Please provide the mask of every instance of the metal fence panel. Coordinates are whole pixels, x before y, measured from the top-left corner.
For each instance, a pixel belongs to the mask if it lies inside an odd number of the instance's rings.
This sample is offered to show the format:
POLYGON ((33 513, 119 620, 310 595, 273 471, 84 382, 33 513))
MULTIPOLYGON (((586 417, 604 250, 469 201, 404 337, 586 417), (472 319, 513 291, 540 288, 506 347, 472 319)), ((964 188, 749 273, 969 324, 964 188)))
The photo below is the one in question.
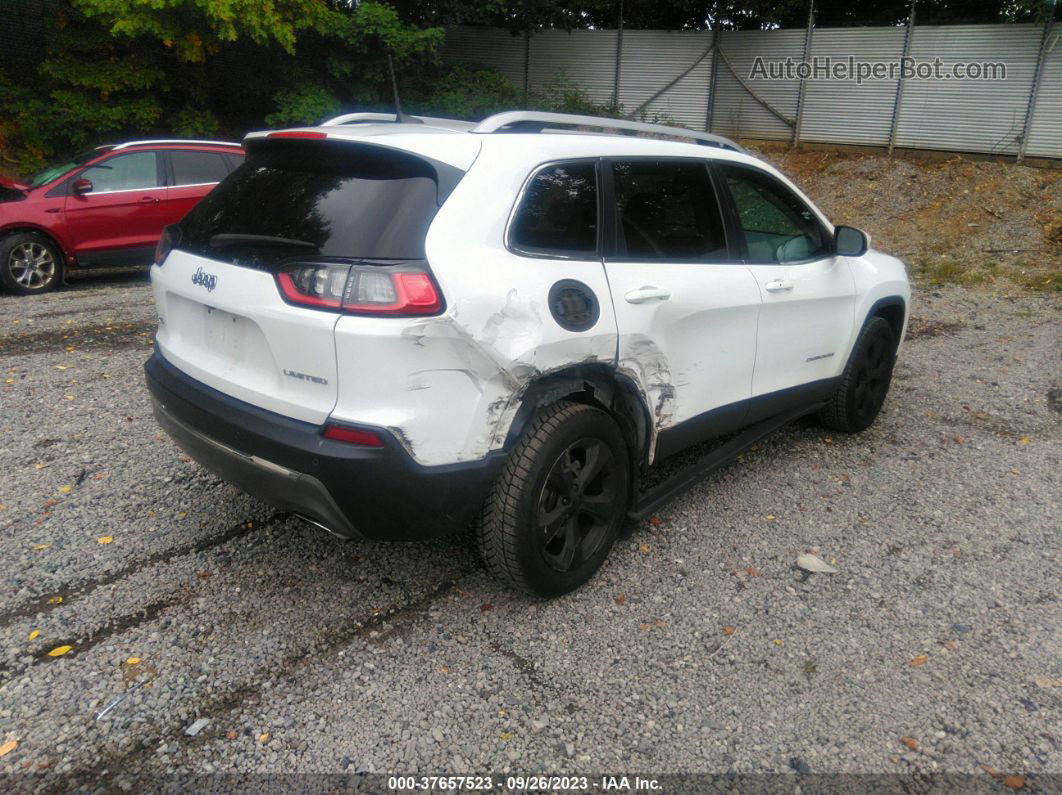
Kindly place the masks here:
MULTIPOLYGON (((721 37, 721 51, 740 77, 775 108, 790 120, 795 120, 800 81, 778 81, 750 80, 749 76, 757 56, 773 60, 791 57, 798 62, 804 59, 805 29, 726 32, 721 37)), ((734 76, 721 57, 716 78, 716 96, 714 102, 712 132, 733 136, 765 139, 786 140, 792 137, 792 128, 756 101, 734 76)))
MULTIPOLYGON (((1007 80, 907 79, 897 120, 896 147, 1018 154, 1043 27, 1034 24, 929 26, 915 25, 910 54, 917 62, 939 58, 948 73, 956 61, 999 62, 1007 65, 1007 80)), ((746 89, 725 64, 710 55, 647 108, 693 129, 704 129, 711 103, 712 131, 736 137, 789 140, 794 128, 773 114, 746 89)), ((806 86, 800 139, 805 141, 873 145, 888 145, 897 88, 897 80, 857 81, 811 80, 806 86)), ((561 71, 593 101, 606 105, 612 98, 615 76, 616 30, 551 31, 535 33, 531 39, 529 72, 531 89, 543 90, 561 71)), ((625 30, 623 36, 619 100, 628 113, 690 66, 711 43, 713 33, 625 30)), ((806 30, 796 29, 721 33, 720 50, 749 88, 787 118, 796 121, 800 80, 766 81, 749 76, 757 54, 767 60, 803 60, 806 30)), ((491 65, 522 87, 524 79, 524 39, 499 29, 461 28, 448 31, 443 57, 448 61, 491 65)), ((1062 158, 1062 42, 1057 27, 1049 45, 1029 131, 1027 156, 1062 158)), ((903 53, 904 28, 814 29, 811 56, 893 62, 903 53)))
POLYGON ((1062 25, 1056 22, 1052 36, 1049 41, 1032 119, 1025 156, 1062 157, 1062 25))
POLYGON ((1043 28, 1032 24, 988 25, 921 26, 915 25, 910 56, 917 61, 929 61, 939 56, 947 73, 957 61, 1002 62, 1007 65, 1006 80, 950 80, 939 78, 906 80, 902 105, 899 116, 896 145, 900 147, 1013 154, 1018 152, 1043 28))
POLYGON ((583 91, 595 103, 606 104, 611 100, 614 85, 616 46, 616 30, 574 30, 570 32, 555 30, 546 30, 534 34, 531 39, 530 76, 531 89, 543 91, 562 71, 573 85, 583 91))
MULTIPOLYGON (((853 76, 843 80, 829 79, 808 81, 801 129, 800 140, 863 145, 888 145, 898 78, 858 82, 853 76)), ((814 29, 811 53, 813 58, 843 61, 851 55, 862 61, 898 61, 903 51, 905 28, 836 28, 838 29, 814 29)))
MULTIPOLYGON (((714 33, 708 32, 682 32, 639 30, 628 30, 623 33, 619 103, 628 114, 681 74, 700 58, 711 45, 714 33)), ((709 88, 711 81, 712 57, 710 53, 676 84, 646 107, 647 117, 651 120, 655 114, 673 123, 695 129, 704 129, 707 115, 709 88)))
POLYGON ((491 67, 502 74, 520 88, 524 88, 525 70, 525 43, 522 35, 513 35, 507 30, 496 28, 466 27, 448 29, 441 51, 441 56, 446 62, 470 65, 479 65, 491 67))

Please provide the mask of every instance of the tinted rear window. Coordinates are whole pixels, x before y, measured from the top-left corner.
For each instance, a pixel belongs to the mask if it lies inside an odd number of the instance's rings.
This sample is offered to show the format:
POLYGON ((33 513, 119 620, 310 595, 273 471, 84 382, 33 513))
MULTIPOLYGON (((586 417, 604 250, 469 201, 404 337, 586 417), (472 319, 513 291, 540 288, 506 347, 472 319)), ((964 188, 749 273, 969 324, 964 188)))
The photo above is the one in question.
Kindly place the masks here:
POLYGON ((219 182, 229 173, 230 169, 224 155, 218 153, 191 151, 171 151, 170 156, 176 185, 192 185, 219 182))
POLYGON ((180 249, 217 259, 247 265, 271 265, 293 256, 304 257, 310 250, 320 256, 363 259, 424 259, 424 238, 440 203, 437 168, 450 168, 408 154, 366 144, 276 143, 252 155, 182 220, 180 249), (250 242, 233 244, 232 237, 242 235, 281 238, 309 243, 313 248, 250 242), (228 236, 226 245, 218 245, 217 235, 228 236))

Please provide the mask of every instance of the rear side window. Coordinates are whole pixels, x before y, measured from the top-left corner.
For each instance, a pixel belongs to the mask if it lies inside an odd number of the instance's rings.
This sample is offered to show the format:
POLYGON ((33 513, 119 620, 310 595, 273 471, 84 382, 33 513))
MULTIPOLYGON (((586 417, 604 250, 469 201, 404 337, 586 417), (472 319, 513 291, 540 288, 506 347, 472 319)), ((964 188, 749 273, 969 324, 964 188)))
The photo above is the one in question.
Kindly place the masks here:
POLYGON ((641 260, 656 259, 702 261, 722 261, 728 259, 728 249, 720 210, 707 168, 704 162, 674 160, 654 161, 639 160, 612 163, 619 224, 620 254, 641 260))
MULTIPOLYGON (((292 257, 314 255, 352 259, 424 259, 425 236, 440 204, 438 169, 459 170, 409 154, 370 145, 287 142, 271 144, 247 157, 243 164, 189 212, 181 222, 180 249, 236 264, 270 267, 292 257)), ((449 184, 457 181, 452 174, 447 174, 449 184)))
POLYGON ((216 153, 192 151, 170 151, 170 157, 174 174, 175 185, 189 185, 213 183, 220 182, 230 171, 229 167, 224 155, 216 153))
POLYGON ((824 256, 829 253, 828 236, 817 218, 801 199, 773 176, 756 168, 724 164, 722 168, 745 236, 750 262, 767 264, 799 261, 824 256))
POLYGON ((596 257, 598 234, 598 212, 596 166, 594 161, 578 161, 545 166, 535 174, 525 191, 512 223, 509 242, 512 248, 518 252, 536 255, 581 258, 596 257))
POLYGON ((148 151, 117 155, 86 169, 78 175, 78 179, 89 179, 93 184, 92 194, 115 191, 158 188, 157 157, 155 152, 148 151))

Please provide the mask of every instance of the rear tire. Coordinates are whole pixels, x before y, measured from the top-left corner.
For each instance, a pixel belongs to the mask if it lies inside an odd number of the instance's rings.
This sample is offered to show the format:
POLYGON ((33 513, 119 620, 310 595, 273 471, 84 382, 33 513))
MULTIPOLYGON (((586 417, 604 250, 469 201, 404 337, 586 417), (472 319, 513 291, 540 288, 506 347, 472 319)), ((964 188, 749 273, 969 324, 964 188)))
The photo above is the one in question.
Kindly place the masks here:
POLYGON ((828 428, 843 432, 858 432, 866 429, 874 422, 880 411, 889 389, 895 358, 896 343, 891 325, 882 317, 873 317, 865 326, 854 348, 841 378, 840 384, 829 402, 819 413, 818 418, 820 423, 828 428))
POLYGON ((0 239, 0 282, 7 290, 20 295, 29 295, 47 292, 62 284, 64 272, 62 254, 52 242, 41 235, 30 232, 18 232, 0 239))
POLYGON ((629 500, 629 467, 627 447, 618 426, 605 411, 583 404, 560 402, 542 409, 511 453, 477 524, 477 541, 484 564, 496 578, 517 589, 543 597, 555 597, 569 592, 588 582, 605 560, 626 517, 629 500))

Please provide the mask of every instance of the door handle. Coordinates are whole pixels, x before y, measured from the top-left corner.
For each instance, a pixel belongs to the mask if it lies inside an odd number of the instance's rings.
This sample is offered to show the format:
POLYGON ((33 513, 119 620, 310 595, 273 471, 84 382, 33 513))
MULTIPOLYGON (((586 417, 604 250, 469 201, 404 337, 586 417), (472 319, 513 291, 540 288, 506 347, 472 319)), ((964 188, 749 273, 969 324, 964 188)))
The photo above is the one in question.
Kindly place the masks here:
POLYGON ((159 199, 156 197, 147 196, 141 197, 140 202, 144 204, 151 203, 159 203, 159 199))
POLYGON ((776 280, 769 282, 765 285, 765 289, 769 292, 780 292, 792 290, 794 286, 794 282, 785 280, 776 280))
POLYGON ((655 299, 663 301, 668 300, 671 296, 670 290, 649 286, 644 286, 638 289, 627 292, 624 297, 627 302, 633 304, 639 304, 655 299))

